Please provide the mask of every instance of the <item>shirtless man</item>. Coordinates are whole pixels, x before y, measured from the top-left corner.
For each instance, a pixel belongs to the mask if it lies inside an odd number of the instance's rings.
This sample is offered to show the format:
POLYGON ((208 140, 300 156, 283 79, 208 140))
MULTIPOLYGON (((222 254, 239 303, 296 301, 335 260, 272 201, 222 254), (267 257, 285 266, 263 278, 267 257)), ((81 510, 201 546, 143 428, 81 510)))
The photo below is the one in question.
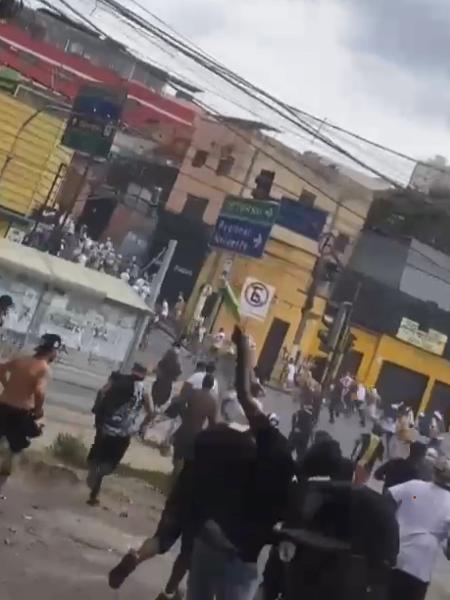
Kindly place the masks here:
POLYGON ((14 458, 30 445, 30 438, 39 436, 42 430, 35 421, 42 418, 45 395, 45 389, 50 376, 50 365, 55 359, 62 342, 58 335, 50 334, 44 334, 33 356, 29 356, 16 358, 0 365, 0 382, 3 388, 0 397, 0 439, 6 438, 9 448, 5 460, 0 466, 0 486, 3 485, 12 472, 14 458))
POLYGON ((218 419, 218 401, 212 390, 214 386, 215 380, 212 374, 208 373, 204 376, 201 389, 194 389, 188 394, 185 402, 181 408, 181 424, 175 433, 173 438, 174 452, 173 462, 174 466, 172 480, 174 481, 183 467, 184 461, 192 459, 195 437, 204 429, 206 425, 214 425, 218 419))

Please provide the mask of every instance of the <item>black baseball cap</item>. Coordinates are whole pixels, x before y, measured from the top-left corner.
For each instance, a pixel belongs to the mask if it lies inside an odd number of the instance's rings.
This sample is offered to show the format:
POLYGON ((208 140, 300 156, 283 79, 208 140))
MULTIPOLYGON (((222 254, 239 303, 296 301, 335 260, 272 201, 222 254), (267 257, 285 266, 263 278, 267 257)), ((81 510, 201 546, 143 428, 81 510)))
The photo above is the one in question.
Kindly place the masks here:
POLYGON ((59 350, 62 345, 62 340, 60 336, 56 334, 47 333, 42 335, 38 348, 41 350, 59 350))
POLYGON ((6 294, 0 296, 0 306, 8 308, 14 306, 14 302, 11 296, 6 294))

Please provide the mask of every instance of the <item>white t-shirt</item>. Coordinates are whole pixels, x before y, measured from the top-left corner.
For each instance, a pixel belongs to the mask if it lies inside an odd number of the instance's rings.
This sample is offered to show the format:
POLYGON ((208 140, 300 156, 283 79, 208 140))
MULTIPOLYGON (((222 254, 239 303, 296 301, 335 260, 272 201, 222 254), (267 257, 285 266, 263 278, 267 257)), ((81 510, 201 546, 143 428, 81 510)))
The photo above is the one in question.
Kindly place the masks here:
POLYGON ((430 482, 413 480, 388 489, 398 504, 397 517, 400 530, 400 550, 397 560, 397 568, 425 582, 430 582, 436 560, 443 547, 450 535, 450 492, 430 482))
POLYGON ((358 384, 356 394, 357 400, 361 402, 364 402, 366 398, 366 389, 364 385, 360 384, 358 384))
MULTIPOLYGON (((206 370, 205 372, 196 372, 188 378, 186 382, 190 384, 194 389, 202 389, 203 380, 206 374, 206 370)), ((214 385, 211 391, 218 396, 219 389, 218 391, 218 384, 216 379, 214 379, 214 385)))
POLYGON ((296 365, 291 363, 287 365, 287 377, 288 381, 293 382, 295 377, 296 369, 296 365))

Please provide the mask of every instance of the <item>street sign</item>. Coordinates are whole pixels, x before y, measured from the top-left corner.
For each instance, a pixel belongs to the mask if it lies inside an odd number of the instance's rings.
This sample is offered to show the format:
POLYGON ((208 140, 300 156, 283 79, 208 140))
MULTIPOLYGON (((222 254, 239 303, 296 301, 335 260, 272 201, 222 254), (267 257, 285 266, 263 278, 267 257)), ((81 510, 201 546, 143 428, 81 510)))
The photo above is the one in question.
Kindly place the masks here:
POLYGON ((279 203, 245 199, 237 197, 228 196, 225 201, 217 221, 211 242, 213 246, 235 253, 241 254, 255 258, 260 258, 263 254, 265 246, 278 213, 279 203))
POLYGON ((127 95, 126 91, 95 84, 86 84, 81 87, 74 101, 72 108, 62 140, 62 144, 78 152, 101 158, 107 158, 118 126, 127 95))
POLYGON ((240 300, 240 312, 241 316, 263 320, 267 317, 275 292, 275 288, 257 279, 251 277, 247 277, 242 288, 240 300))
POLYGON ((229 196, 225 200, 220 214, 226 216, 247 220, 252 222, 270 225, 274 224, 279 211, 279 204, 276 202, 256 200, 245 199, 238 197, 229 196))
POLYGON ((261 224, 225 216, 219 216, 216 225, 211 242, 213 246, 232 252, 249 256, 255 258, 260 258, 263 254, 264 248, 271 231, 272 225, 261 224))

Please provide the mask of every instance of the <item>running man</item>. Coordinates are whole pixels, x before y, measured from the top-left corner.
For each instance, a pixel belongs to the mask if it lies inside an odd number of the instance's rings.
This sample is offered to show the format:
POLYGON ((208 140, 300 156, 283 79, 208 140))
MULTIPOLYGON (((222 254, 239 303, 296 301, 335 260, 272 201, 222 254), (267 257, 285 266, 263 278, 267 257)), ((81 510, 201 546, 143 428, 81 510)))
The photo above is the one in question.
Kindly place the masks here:
POLYGON ((135 362, 130 375, 115 373, 103 389, 96 410, 96 436, 87 459, 89 467, 87 483, 91 491, 88 502, 92 507, 99 504, 98 498, 104 477, 112 473, 121 462, 130 444, 132 436, 139 432, 139 418, 143 409, 149 416, 152 412, 152 407, 149 398, 144 389, 144 382, 148 369, 135 362))
POLYGON ((41 339, 39 346, 35 349, 34 355, 13 359, 0 365, 0 382, 3 388, 0 397, 0 439, 5 437, 9 445, 4 463, 0 467, 0 486, 4 485, 7 479, 11 475, 15 458, 25 449, 29 447, 31 438, 38 437, 41 433, 41 427, 35 422, 43 417, 43 408, 45 397, 45 390, 51 374, 50 365, 56 358, 62 344, 60 336, 52 334, 44 334, 41 339))
POLYGON ((397 516, 400 532, 400 550, 395 568, 391 571, 389 600, 396 600, 403 598, 410 600, 425 600, 436 561, 442 552, 450 560, 450 467, 448 459, 441 458, 436 461, 434 472, 434 482, 428 482, 413 480, 390 488, 389 493, 397 504, 397 516))

